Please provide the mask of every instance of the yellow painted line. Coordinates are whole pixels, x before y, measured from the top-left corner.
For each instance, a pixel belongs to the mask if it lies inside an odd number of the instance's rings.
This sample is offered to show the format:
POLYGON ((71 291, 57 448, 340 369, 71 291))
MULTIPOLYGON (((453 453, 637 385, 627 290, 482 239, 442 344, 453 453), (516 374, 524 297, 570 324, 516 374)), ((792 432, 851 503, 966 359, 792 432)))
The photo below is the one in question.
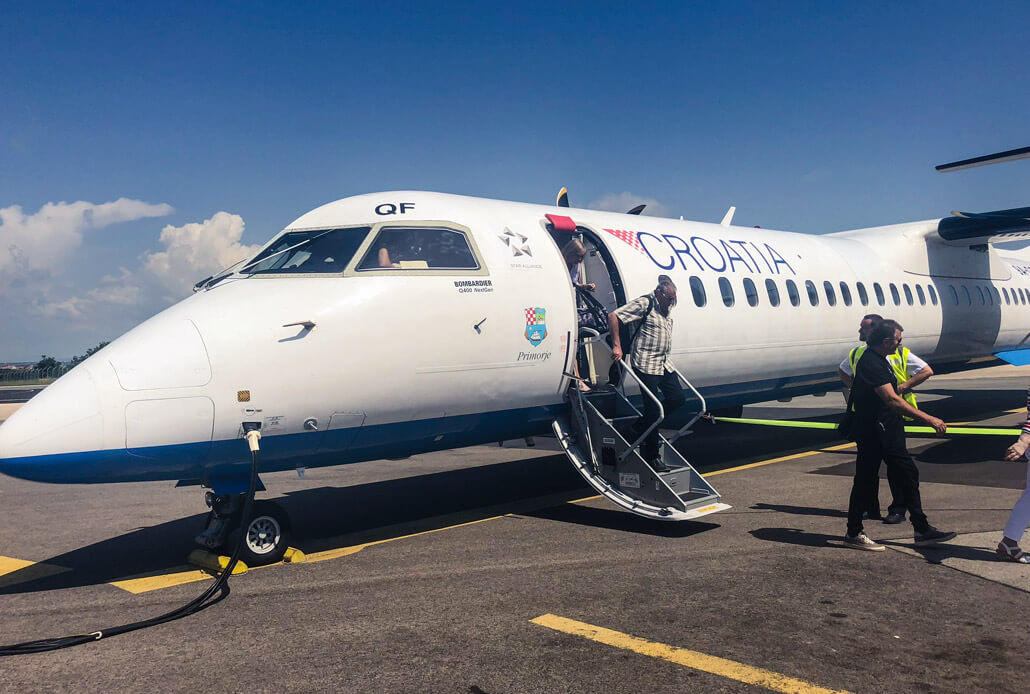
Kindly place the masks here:
POLYGON ((511 514, 500 515, 468 522, 434 529, 365 543, 357 545, 307 554, 305 563, 311 563, 324 561, 354 554, 366 548, 391 542, 473 525, 506 517, 511 514))
POLYGON ((36 580, 68 571, 71 569, 55 565, 24 560, 4 556, 0 556, 0 586, 9 586, 36 580), (3 577, 26 569, 31 569, 19 580, 7 579, 3 577))
POLYGON ((772 464, 817 455, 821 453, 846 449, 857 445, 853 442, 806 451, 799 453, 740 466, 712 472, 701 475, 705 478, 738 471, 755 468, 772 464))
POLYGON ((182 572, 109 582, 113 586, 134 594, 138 594, 151 591, 205 580, 213 578, 212 574, 202 570, 192 570, 182 572))
POLYGON ((22 569, 35 564, 35 562, 2 556, 0 556, 0 576, 2 576, 22 569))
MULTIPOLYGON (((811 456, 826 452, 846 449, 857 445, 853 442, 849 442, 844 444, 816 449, 782 457, 767 460, 745 465, 712 472, 703 474, 702 477, 708 478, 709 477, 763 466, 811 456)), ((587 497, 566 502, 574 504, 603 498, 601 494, 587 497)))
MULTIPOLYGON (((114 581, 108 584, 134 594, 142 593, 205 580, 214 579, 213 573, 201 570, 190 570, 181 572, 114 581)), ((505 514, 473 521, 439 528, 370 542, 357 545, 306 554, 303 564, 314 563, 339 558, 357 553, 366 548, 391 542, 476 524, 505 517, 505 514)), ((279 562, 269 565, 248 567, 250 571, 258 570, 280 565, 285 562, 279 562)))
POLYGON ((773 691, 800 694, 848 694, 843 690, 832 690, 801 680, 760 668, 750 666, 730 660, 653 641, 550 614, 546 614, 529 621, 535 624, 566 633, 582 637, 614 647, 661 659, 696 670, 765 688, 773 691))

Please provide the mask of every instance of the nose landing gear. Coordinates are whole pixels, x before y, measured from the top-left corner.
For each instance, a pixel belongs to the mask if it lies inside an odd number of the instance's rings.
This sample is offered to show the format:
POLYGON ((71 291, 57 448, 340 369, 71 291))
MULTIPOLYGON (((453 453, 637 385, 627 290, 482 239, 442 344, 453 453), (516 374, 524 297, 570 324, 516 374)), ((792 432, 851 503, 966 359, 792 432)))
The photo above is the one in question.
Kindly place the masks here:
POLYGON ((249 566, 254 566, 274 563, 282 559, 288 548, 292 533, 289 517, 283 508, 274 502, 266 500, 255 502, 251 519, 246 528, 240 528, 244 494, 217 495, 208 491, 204 498, 210 507, 205 530, 194 539, 201 546, 211 551, 223 547, 233 547, 241 532, 245 540, 239 558, 249 566))

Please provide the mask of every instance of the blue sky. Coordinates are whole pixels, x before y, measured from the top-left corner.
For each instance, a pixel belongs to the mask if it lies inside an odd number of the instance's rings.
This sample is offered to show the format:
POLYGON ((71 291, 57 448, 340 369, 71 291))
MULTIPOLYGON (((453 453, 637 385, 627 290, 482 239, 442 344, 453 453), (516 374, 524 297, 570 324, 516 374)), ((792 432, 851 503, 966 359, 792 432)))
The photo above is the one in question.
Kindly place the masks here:
POLYGON ((738 207, 735 223, 816 233, 942 216, 954 208, 977 211, 1030 205, 1030 161, 941 175, 934 164, 1030 144, 1030 55, 1024 35, 1030 16, 1027 3, 517 3, 293 3, 5 3, 0 45, 3 103, 0 132, 0 361, 37 359, 42 352, 65 358, 118 335, 175 300, 219 261, 259 244, 302 213, 327 201, 374 190, 426 189, 523 201, 549 201, 566 184, 575 206, 595 205, 610 196, 651 199, 663 214, 717 222, 730 204, 738 207))

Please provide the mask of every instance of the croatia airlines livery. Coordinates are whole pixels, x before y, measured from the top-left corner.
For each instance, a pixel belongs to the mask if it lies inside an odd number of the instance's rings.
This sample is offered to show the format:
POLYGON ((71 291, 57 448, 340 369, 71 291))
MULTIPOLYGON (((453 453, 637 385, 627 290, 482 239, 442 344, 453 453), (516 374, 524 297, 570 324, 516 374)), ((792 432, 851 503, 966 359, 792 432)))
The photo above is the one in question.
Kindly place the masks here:
MULTIPOLYGON (((580 279, 597 285, 596 297, 607 311, 653 290, 659 274, 669 275, 680 289, 671 359, 713 409, 825 391, 836 386, 835 367, 854 342, 859 317, 874 311, 905 326, 905 344, 937 368, 960 368, 1002 352, 1022 349, 1030 336, 1030 254, 997 251, 992 242, 1030 237, 1030 207, 822 235, 813 235, 613 213, 421 192, 388 192, 351 197, 324 205, 298 218, 251 259, 198 284, 194 294, 123 335, 41 392, 0 426, 0 473, 54 484, 165 480, 204 484, 220 499, 245 490, 250 458, 241 437, 243 421, 261 423, 262 472, 336 465, 546 434, 556 419, 570 416, 570 382, 578 347, 577 298, 560 248, 575 236, 588 248, 580 279)), ((603 343, 594 340, 580 369, 607 376, 610 357, 603 343)), ((623 385, 627 400, 639 403, 640 391, 628 377, 623 385)), ((621 475, 623 487, 634 487, 633 475, 621 475)))

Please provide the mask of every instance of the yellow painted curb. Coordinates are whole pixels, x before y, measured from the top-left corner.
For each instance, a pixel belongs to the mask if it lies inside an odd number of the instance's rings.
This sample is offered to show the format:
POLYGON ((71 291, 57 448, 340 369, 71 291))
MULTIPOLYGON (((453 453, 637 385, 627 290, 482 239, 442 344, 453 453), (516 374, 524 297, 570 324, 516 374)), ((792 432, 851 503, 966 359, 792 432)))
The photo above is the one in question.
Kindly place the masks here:
MULTIPOLYGON (((223 555, 216 555, 210 552, 204 550, 196 549, 191 552, 188 558, 189 563, 212 572, 221 573, 228 565, 231 558, 223 555)), ((238 561, 233 568, 232 575, 245 574, 248 570, 247 565, 242 561, 238 561)))

